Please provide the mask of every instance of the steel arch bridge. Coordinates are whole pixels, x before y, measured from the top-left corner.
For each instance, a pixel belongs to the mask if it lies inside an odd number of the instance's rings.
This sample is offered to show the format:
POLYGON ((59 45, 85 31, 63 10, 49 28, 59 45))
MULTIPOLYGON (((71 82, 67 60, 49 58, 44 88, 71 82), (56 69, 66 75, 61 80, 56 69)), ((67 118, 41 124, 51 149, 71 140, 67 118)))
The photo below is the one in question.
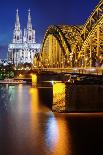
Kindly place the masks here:
POLYGON ((103 0, 101 0, 97 6, 95 8, 84 25, 75 25, 70 26, 66 25, 57 25, 59 26, 54 25, 49 27, 46 32, 43 41, 40 53, 34 57, 34 65, 38 67, 45 68, 75 68, 73 67, 82 68, 88 68, 95 67, 102 68, 103 66, 103 0))

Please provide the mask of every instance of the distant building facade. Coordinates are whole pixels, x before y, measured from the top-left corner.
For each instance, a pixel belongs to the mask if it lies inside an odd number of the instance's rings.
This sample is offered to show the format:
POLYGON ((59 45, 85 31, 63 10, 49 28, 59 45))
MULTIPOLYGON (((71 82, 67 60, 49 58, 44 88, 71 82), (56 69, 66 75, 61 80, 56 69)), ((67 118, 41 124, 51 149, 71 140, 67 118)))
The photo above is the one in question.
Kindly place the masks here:
POLYGON ((29 9, 28 13, 28 17, 27 28, 25 28, 23 34, 21 28, 20 29, 20 24, 18 10, 17 8, 16 16, 15 29, 14 27, 13 37, 12 44, 11 42, 8 46, 8 62, 16 65, 20 64, 29 63, 33 63, 33 61, 35 53, 37 53, 40 49, 40 44, 36 43, 35 38, 35 30, 33 30, 32 25, 30 11, 29 9))
POLYGON ((6 66, 7 64, 8 66, 8 62, 7 59, 0 59, 0 65, 6 66))

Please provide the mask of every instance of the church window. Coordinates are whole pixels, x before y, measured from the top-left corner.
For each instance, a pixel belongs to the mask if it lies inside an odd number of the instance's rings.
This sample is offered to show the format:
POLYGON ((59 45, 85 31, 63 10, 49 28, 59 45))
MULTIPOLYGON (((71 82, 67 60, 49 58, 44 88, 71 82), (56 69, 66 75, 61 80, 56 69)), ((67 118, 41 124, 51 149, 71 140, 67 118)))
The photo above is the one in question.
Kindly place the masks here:
POLYGON ((17 40, 19 40, 19 36, 17 36, 17 40))
POLYGON ((29 36, 29 40, 31 40, 31 36, 29 36))

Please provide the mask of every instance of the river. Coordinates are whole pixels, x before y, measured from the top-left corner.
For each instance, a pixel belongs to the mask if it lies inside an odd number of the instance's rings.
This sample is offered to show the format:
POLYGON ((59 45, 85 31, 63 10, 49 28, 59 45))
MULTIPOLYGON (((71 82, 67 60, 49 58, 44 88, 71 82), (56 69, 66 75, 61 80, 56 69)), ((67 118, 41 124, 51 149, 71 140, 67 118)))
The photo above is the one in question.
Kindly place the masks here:
POLYGON ((103 113, 94 113, 90 114, 86 113, 74 113, 66 114, 54 113, 51 111, 52 97, 52 89, 48 88, 36 88, 29 85, 24 85, 20 84, 18 85, 0 85, 0 155, 86 155, 103 154, 103 113))

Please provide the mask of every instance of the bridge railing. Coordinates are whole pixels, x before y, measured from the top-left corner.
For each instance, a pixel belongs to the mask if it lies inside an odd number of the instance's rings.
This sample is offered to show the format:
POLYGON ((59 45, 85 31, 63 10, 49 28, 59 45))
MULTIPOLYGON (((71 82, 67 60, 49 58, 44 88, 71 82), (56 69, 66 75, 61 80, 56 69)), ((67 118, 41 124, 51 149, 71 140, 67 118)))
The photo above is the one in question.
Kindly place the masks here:
POLYGON ((22 70, 22 74, 20 70, 16 70, 17 73, 21 75, 21 74, 24 75, 24 74, 29 75, 30 74, 31 76, 31 72, 33 73, 44 72, 42 71, 47 72, 62 73, 72 73, 87 74, 92 74, 99 75, 103 75, 103 67, 90 67, 92 68, 88 67, 89 68, 85 67, 87 68, 79 67, 80 68, 76 67, 78 68, 74 67, 76 68, 35 68, 28 71, 22 70))
POLYGON ((37 71, 37 70, 41 72, 42 71, 49 71, 57 73, 65 72, 68 73, 74 73, 87 74, 103 75, 103 67, 94 67, 90 68, 39 68, 33 69, 37 71))

